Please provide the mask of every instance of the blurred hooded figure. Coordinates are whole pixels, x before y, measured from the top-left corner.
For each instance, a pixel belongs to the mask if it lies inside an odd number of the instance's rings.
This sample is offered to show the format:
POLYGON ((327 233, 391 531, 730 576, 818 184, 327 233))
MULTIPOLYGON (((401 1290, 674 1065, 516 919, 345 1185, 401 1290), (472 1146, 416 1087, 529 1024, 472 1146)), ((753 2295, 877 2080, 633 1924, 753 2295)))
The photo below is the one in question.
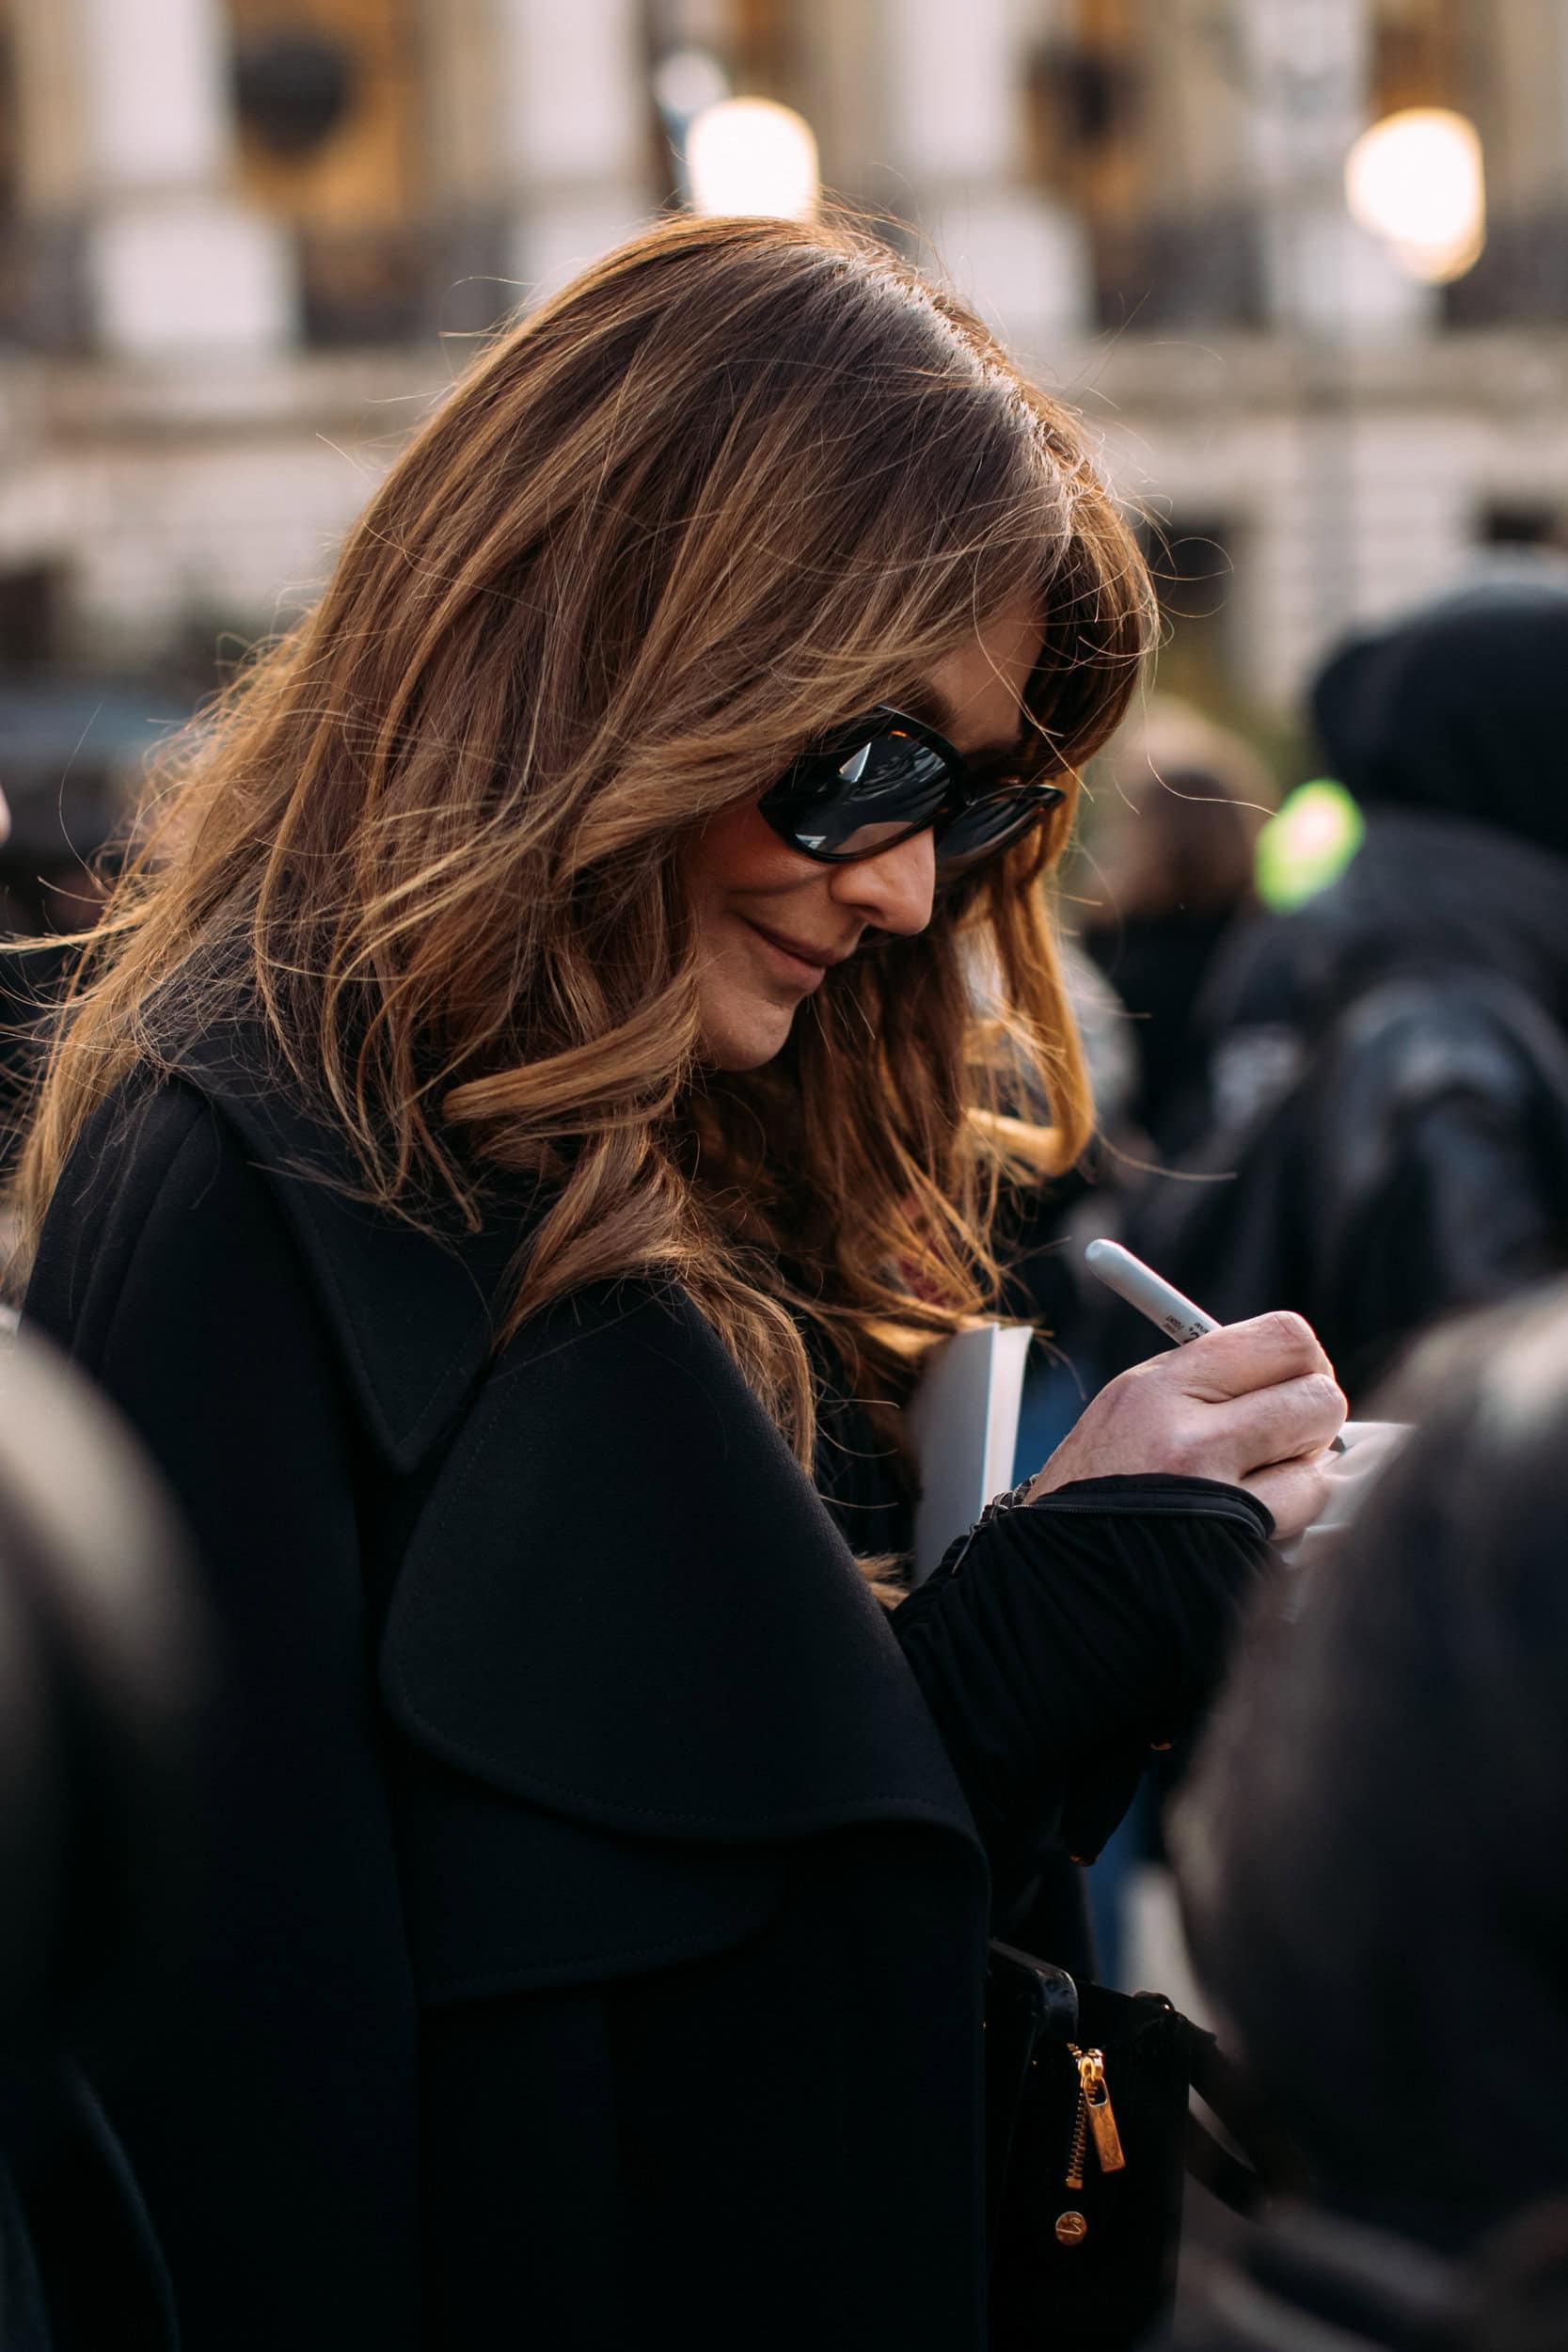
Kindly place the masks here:
POLYGON ((1568 1284, 1463 1322, 1424 1343, 1388 1406, 1418 1427, 1338 1550, 1264 1610, 1237 1662, 1175 1816, 1172 1837, 1190 1949, 1229 2050, 1244 2059, 1309 2169, 1308 2196, 1196 2270, 1176 2338, 1183 2352, 1366 2352, 1372 2346, 1473 2352, 1541 2352, 1568 2344, 1568 1720, 1562 1698, 1568 1630, 1562 1530, 1568 1512, 1568 1284))
POLYGON ((1218 953, 1239 917, 1256 911, 1252 871, 1258 832, 1277 797, 1268 768, 1250 745, 1183 701, 1156 696, 1140 724, 1110 755, 1110 789, 1096 796, 1091 891, 1098 903, 1081 932, 1082 946, 1112 984, 1129 1017, 1125 1032, 1136 1067, 1128 1109, 1141 1132, 1166 1152, 1189 1140, 1193 1101, 1202 1093, 1203 1052, 1193 1012, 1218 953))
MULTIPOLYGON (((1147 1186, 1130 1219, 1130 1243, 1224 1322, 1278 1304, 1308 1315, 1352 1394, 1378 1375, 1418 1329, 1449 1311, 1504 1296, 1568 1261, 1568 563, 1544 557, 1483 578, 1338 651, 1312 689, 1311 714, 1336 774, 1360 803, 1367 823, 1360 850, 1336 882, 1291 914, 1251 923, 1220 958, 1197 1016, 1212 1057, 1212 1123, 1205 1142, 1147 1186)), ((1147 1354, 1147 1336, 1128 1335, 1127 1353, 1147 1354)))

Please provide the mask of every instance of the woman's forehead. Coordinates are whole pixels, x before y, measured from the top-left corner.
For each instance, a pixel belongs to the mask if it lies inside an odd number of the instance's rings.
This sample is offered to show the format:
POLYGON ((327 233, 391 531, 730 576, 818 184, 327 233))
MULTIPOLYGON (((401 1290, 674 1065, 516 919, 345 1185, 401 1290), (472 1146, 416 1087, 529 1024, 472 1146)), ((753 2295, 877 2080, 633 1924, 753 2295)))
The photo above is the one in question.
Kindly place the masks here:
POLYGON ((1033 598, 1020 600, 978 628, 971 639, 932 665, 918 684, 914 700, 925 705, 914 715, 927 716, 965 756, 1012 750, 1018 743, 1028 688, 1042 651, 1044 628, 1038 605, 1033 598))

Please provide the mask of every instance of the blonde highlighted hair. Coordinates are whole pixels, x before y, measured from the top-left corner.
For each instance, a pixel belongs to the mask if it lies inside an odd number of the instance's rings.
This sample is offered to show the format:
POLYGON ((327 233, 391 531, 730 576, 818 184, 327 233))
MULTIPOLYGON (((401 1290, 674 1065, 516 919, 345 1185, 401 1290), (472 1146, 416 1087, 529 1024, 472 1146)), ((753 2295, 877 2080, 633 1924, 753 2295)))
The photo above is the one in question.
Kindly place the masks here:
POLYGON ((1045 1158, 1066 1165, 1086 1138, 1090 1104, 1038 882, 1066 841, 1076 767, 1110 734, 1132 690, 1150 628, 1146 571, 1069 414, 1028 384, 972 315, 852 228, 682 218, 611 253, 489 348, 398 459, 345 544, 320 606, 252 665, 187 739, 87 957, 37 1105, 17 1189, 25 1250, 90 1111, 138 1065, 169 1063, 182 1029, 261 1009, 286 1078, 347 1136, 367 1199, 415 1221, 482 1220, 489 1168, 538 1170, 548 1202, 519 1260, 506 1327, 592 1279, 647 1273, 687 1284, 807 1460, 813 1414, 801 1315, 828 1328, 854 1391, 895 1393, 904 1334, 939 1331, 989 1302, 1006 1073, 1020 1054, 1042 1073, 1053 1122, 1045 1158), (681 848, 710 814, 758 792, 827 724, 916 689, 928 668, 1025 594, 1039 600, 1046 638, 1027 703, 1069 797, 1049 824, 942 901, 919 939, 873 943, 828 977, 775 1063, 747 1078, 703 1073, 681 848), (985 968, 994 1005, 982 1019, 974 979, 985 968))

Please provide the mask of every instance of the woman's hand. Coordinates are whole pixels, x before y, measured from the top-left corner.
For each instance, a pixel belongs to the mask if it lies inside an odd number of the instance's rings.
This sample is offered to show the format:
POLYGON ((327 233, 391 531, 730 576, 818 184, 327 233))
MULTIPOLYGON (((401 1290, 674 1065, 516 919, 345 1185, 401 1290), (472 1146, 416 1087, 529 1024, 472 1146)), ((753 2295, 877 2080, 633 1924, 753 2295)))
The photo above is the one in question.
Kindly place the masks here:
POLYGON ((1293 1312, 1275 1312, 1222 1328, 1119 1375, 1097 1396, 1031 1484, 1030 1501, 1079 1479, 1172 1472, 1244 1486, 1270 1509, 1280 1543, 1293 1541, 1327 1501, 1326 1451, 1345 1418, 1346 1405, 1326 1358, 1308 1324, 1293 1312))

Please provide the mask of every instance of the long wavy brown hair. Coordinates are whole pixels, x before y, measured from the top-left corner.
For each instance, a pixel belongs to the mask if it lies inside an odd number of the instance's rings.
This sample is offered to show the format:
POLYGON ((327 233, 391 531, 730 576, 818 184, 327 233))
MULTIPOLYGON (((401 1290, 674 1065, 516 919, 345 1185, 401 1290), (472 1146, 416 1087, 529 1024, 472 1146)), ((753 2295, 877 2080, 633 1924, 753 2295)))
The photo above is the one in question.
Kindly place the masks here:
POLYGON ((853 1393, 896 1394, 907 1335, 945 1329, 995 1296, 992 1215, 1007 1150, 1029 1136, 1004 1116, 1021 1067, 1040 1074, 1052 1115, 1045 1162, 1069 1163, 1086 1139, 1090 1104, 1039 882, 1066 841, 1072 795, 1049 824, 943 901, 919 939, 875 942, 827 978, 770 1068, 739 1079, 704 1073, 681 849, 710 814, 763 788, 825 725, 915 690, 927 669, 1024 594, 1039 600, 1046 640, 1027 701, 1053 766, 1066 781, 1114 727, 1133 688, 1149 629, 1146 570, 1069 415, 1028 383, 974 317, 852 227, 681 218, 614 251, 494 343, 402 453, 346 542, 320 605, 248 668, 171 758, 68 1008, 32 1122, 17 1189, 24 1264, 60 1172, 92 1109, 138 1066, 168 1067, 182 1033, 260 1009, 286 1078, 348 1138, 367 1199, 417 1222, 483 1221, 492 1170, 538 1170, 546 1204, 520 1253, 503 1330, 594 1279, 646 1274, 686 1284, 807 1461, 814 1419, 802 1316, 829 1330, 853 1393))

